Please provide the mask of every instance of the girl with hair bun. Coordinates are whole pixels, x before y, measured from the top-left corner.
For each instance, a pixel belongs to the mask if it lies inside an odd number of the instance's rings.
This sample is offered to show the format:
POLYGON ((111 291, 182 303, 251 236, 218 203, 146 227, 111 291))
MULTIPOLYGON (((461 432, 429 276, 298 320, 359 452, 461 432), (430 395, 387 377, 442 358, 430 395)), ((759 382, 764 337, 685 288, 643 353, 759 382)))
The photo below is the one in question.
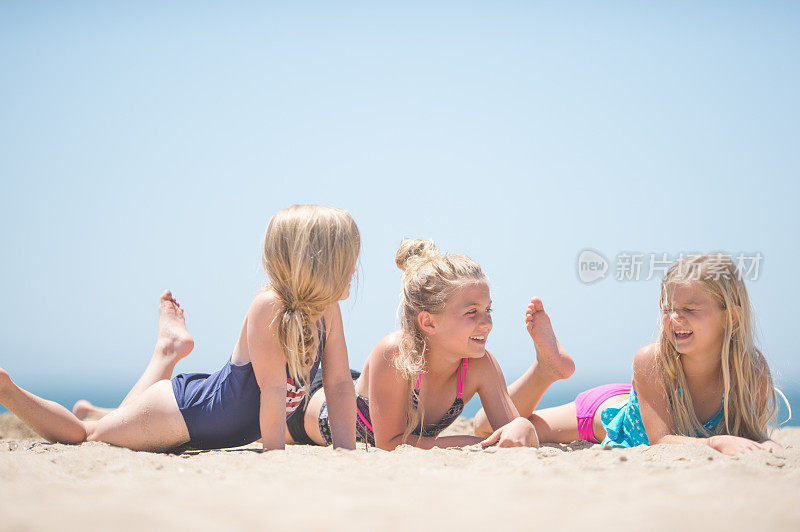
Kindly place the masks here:
MULTIPOLYGON (((661 325, 657 341, 640 349, 634 357, 632 383, 602 385, 579 394, 573 403, 535 411, 536 404, 550 384, 536 365, 508 388, 517 408, 532 421, 542 442, 568 443, 579 438, 606 446, 621 448, 662 443, 703 443, 724 454, 737 455, 756 449, 777 449, 781 446, 767 438, 776 418, 777 396, 767 361, 755 344, 753 318, 748 294, 739 270, 728 255, 690 255, 671 266, 662 280, 660 301, 661 325)), ((526 318, 529 328, 546 326, 549 331, 547 338, 535 339, 537 352, 552 350, 557 343, 540 300, 533 299, 526 318)), ((476 435, 490 431, 485 414, 480 411, 475 420, 476 435)))
POLYGON ((180 374, 170 379, 176 363, 191 352, 194 343, 186 329, 182 308, 167 290, 160 299, 158 336, 153 357, 142 376, 116 410, 99 409, 84 401, 77 403, 73 414, 59 404, 39 398, 15 385, 4 370, 0 369, 0 402, 47 441, 71 444, 97 440, 135 450, 164 451, 185 445, 202 450, 246 445, 261 438, 264 450, 284 448, 286 428, 298 406, 305 402, 309 383, 318 374, 325 373, 325 388, 330 404, 331 438, 335 447, 355 449, 355 400, 338 302, 348 296, 360 249, 359 231, 351 216, 343 210, 306 205, 284 208, 271 219, 264 240, 263 265, 270 283, 256 296, 248 310, 231 358, 214 374, 180 374))
MULTIPOLYGON (((529 446, 538 444, 534 428, 530 421, 519 416, 509 395, 499 366, 485 346, 492 327, 490 294, 486 277, 477 262, 463 255, 442 255, 431 240, 406 239, 401 244, 396 257, 397 266, 403 271, 401 301, 399 308, 401 329, 382 339, 368 357, 362 373, 354 372, 356 399, 356 439, 389 451, 404 443, 422 448, 464 446, 474 444, 509 446, 529 446), (439 436, 457 418, 466 404, 475 393, 480 395, 492 427, 497 429, 487 438, 464 435, 439 436)), ((313 384, 302 433, 292 434, 292 440, 301 443, 330 444, 333 440, 332 409, 326 400, 328 391, 315 393, 321 381, 319 376, 313 384)))

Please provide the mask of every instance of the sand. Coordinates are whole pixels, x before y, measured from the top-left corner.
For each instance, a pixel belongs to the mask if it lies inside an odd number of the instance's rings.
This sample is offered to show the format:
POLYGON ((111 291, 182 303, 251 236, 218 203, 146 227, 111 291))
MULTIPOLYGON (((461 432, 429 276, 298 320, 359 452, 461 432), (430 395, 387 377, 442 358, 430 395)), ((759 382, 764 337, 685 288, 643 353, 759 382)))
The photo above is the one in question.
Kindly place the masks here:
MULTIPOLYGON (((348 452, 310 446, 291 446, 284 452, 261 453, 257 444, 231 450, 161 454, 136 452, 96 442, 74 446, 46 443, 10 414, 0 415, 0 531, 55 530, 299 530, 532 530, 536 529, 601 530, 800 530, 800 427, 778 430, 774 438, 786 448, 778 452, 757 451, 738 458, 726 457, 703 445, 661 445, 622 450, 606 450, 586 442, 535 449, 437 449, 426 451, 404 446, 391 453, 373 449, 348 452)), ((470 422, 461 419, 449 432, 468 433, 470 422)))

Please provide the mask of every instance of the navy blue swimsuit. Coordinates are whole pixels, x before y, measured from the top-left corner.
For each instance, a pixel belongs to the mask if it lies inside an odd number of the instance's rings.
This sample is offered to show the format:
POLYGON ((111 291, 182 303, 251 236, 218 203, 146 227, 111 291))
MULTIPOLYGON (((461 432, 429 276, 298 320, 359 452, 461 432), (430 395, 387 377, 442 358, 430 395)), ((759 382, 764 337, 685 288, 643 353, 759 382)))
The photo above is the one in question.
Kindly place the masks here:
MULTIPOLYGON (((258 440, 261 436, 259 415, 260 411, 260 391, 251 362, 241 365, 234 364, 229 360, 222 369, 212 374, 196 373, 185 373, 177 375, 171 381, 176 399, 191 438, 187 445, 196 449, 216 449, 246 445, 258 440)), ((302 404, 308 388, 304 382, 296 383, 289 376, 288 365, 286 369, 287 379, 286 416, 291 417, 298 405, 302 404)), ((325 335, 321 334, 317 356, 310 372, 310 380, 313 380, 319 368, 325 345, 325 335)), ((323 319, 321 330, 326 330, 323 319)))

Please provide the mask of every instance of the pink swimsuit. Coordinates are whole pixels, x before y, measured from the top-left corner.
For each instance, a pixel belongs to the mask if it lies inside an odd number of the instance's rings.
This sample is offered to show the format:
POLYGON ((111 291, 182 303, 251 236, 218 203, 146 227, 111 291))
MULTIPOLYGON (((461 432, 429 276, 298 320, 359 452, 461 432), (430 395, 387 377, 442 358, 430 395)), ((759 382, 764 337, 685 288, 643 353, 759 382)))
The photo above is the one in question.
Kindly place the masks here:
POLYGON ((599 443, 594 434, 593 427, 593 421, 595 414, 603 402, 615 396, 630 394, 632 388, 630 384, 607 384, 590 389, 578 395, 575 400, 576 413, 579 437, 584 440, 594 443, 599 443))

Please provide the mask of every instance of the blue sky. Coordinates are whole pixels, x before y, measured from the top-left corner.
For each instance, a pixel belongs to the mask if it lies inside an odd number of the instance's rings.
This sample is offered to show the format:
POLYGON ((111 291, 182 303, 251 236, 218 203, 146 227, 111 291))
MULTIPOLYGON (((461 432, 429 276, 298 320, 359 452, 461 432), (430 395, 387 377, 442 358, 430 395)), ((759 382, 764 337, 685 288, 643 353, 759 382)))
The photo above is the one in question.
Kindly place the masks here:
POLYGON ((215 371, 231 353, 249 300, 264 281, 259 262, 261 239, 271 214, 291 203, 320 203, 350 210, 362 230, 363 250, 358 291, 344 306, 351 365, 359 368, 376 341, 395 327, 400 275, 392 258, 402 236, 433 238, 444 251, 470 254, 491 277, 496 326, 488 342, 510 380, 523 372, 534 355, 523 325, 524 307, 533 294, 544 298, 559 337, 577 361, 572 387, 629 379, 632 353, 654 338, 658 316, 658 281, 602 281, 586 286, 576 277, 576 257, 583 248, 594 248, 613 261, 618 253, 761 252, 760 279, 749 283, 763 347, 781 386, 800 389, 793 320, 798 296, 800 125, 800 8, 791 1, 754 5, 727 2, 611 3, 456 2, 383 5, 336 3, 227 3, 59 4, 15 2, 0 7, 0 229, 4 302, 0 324, 0 363, 21 384, 42 394, 67 389, 126 389, 135 381, 153 350, 158 294, 169 286, 184 305, 197 348, 177 371, 215 371))

